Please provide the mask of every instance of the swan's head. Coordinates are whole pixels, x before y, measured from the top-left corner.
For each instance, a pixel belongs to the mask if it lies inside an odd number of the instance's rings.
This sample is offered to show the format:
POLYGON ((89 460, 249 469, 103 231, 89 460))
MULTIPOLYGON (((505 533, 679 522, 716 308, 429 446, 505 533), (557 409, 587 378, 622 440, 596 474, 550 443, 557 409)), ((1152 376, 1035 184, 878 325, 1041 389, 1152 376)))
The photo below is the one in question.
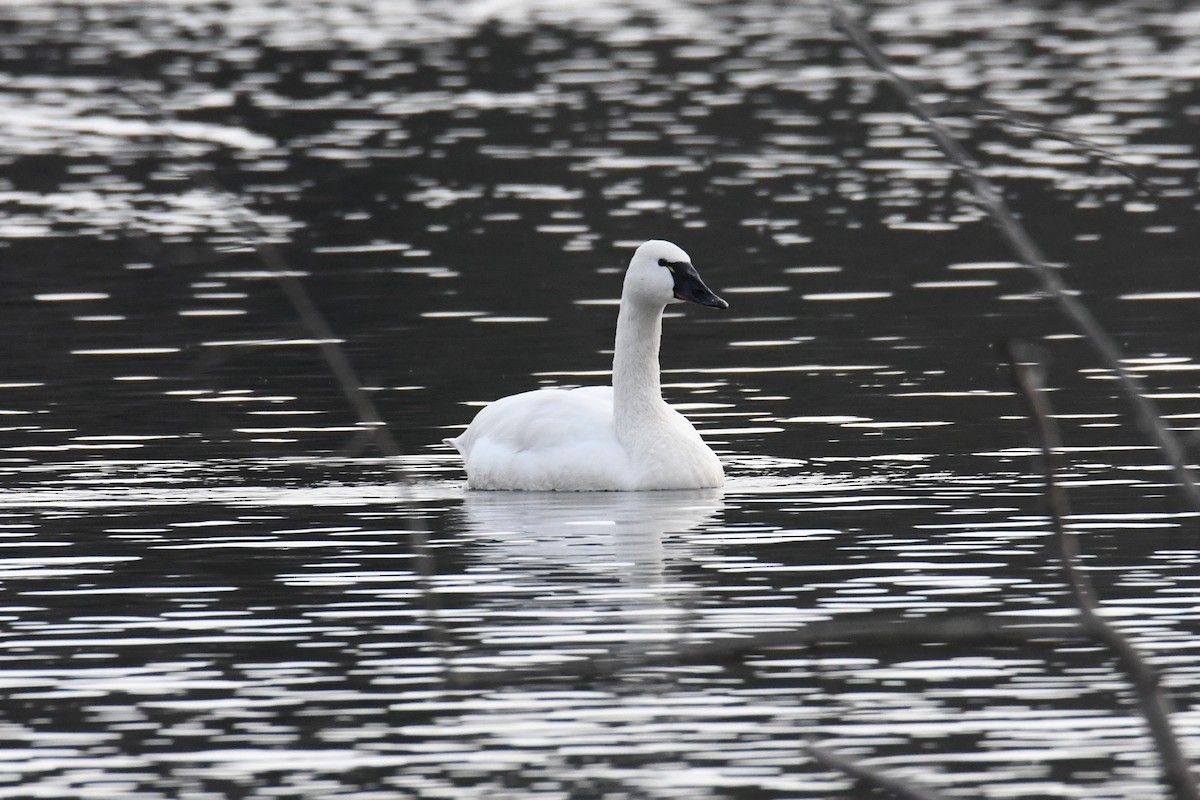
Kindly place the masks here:
POLYGON ((721 309, 728 308, 728 303, 713 293, 705 284, 692 264, 689 255, 678 246, 663 240, 650 240, 641 245, 634 253, 625 277, 622 297, 663 306, 669 303, 686 301, 721 309))

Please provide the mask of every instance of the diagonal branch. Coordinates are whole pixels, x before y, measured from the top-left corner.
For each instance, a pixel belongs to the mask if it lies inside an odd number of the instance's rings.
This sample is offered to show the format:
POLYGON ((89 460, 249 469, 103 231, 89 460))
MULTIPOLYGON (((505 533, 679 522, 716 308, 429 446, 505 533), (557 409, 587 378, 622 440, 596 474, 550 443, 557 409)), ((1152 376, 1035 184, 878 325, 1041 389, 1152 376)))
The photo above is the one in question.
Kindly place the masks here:
MULTIPOLYGON (((390 429, 362 384, 339 339, 305 286, 279 249, 272 244, 268 233, 250 211, 243 197, 226 187, 202 164, 190 159, 181 169, 185 177, 198 187, 222 201, 238 231, 252 247, 259 259, 276 280, 296 314, 318 344, 320 354, 357 418, 358 427, 370 438, 384 459, 398 492, 403 493, 410 479, 403 471, 400 460, 402 452, 390 429)), ((436 564, 427 531, 416 524, 408 524, 416 566, 416 576, 424 606, 424 614, 437 644, 444 651, 450 640, 442 623, 435 593, 436 564)), ((148 115, 171 122, 171 115, 154 96, 138 91, 136 87, 127 87, 127 94, 148 115)), ((169 125, 162 125, 162 135, 167 146, 176 146, 180 143, 169 125)))
POLYGON ((808 751, 815 759, 826 767, 840 771, 871 787, 881 789, 900 800, 941 800, 941 795, 926 787, 917 785, 890 773, 881 772, 857 760, 816 744, 809 744, 808 751))
POLYGON ((573 658, 504 669, 482 671, 456 670, 452 677, 453 685, 463 688, 482 688, 572 677, 591 679, 609 677, 630 670, 685 664, 720 664, 739 663, 747 657, 764 650, 808 647, 817 644, 850 642, 867 643, 873 646, 933 642, 995 644, 1041 644, 1049 646, 1095 638, 1094 633, 1077 615, 1049 618, 1038 615, 1004 615, 970 614, 928 619, 894 619, 833 620, 814 622, 794 630, 761 632, 710 640, 689 639, 681 643, 664 642, 660 647, 643 647, 638 653, 624 653, 613 650, 573 658))
POLYGON ((923 100, 910 82, 897 73, 863 27, 853 20, 838 3, 831 0, 830 7, 834 22, 867 61, 900 95, 914 115, 926 125, 930 136, 966 182, 978 203, 990 217, 1005 240, 1024 264, 1031 269, 1044 290, 1063 314, 1084 336, 1106 367, 1115 373, 1132 408, 1137 425, 1157 446, 1174 473, 1190 503, 1200 509, 1200 489, 1191 472, 1183 445, 1163 422, 1154 403, 1146 397, 1141 381, 1123 365, 1121 350, 1083 303, 1072 293, 1025 228, 1009 208, 996 188, 984 177, 978 164, 957 139, 935 117, 936 111, 923 100))
POLYGON ((1072 146, 1086 155, 1106 165, 1126 178, 1144 193, 1153 196, 1159 196, 1158 188, 1143 175, 1137 166, 1124 159, 1118 154, 1092 141, 1086 137, 1073 133, 1028 113, 1009 108, 1002 104, 986 100, 964 99, 955 99, 939 102, 926 102, 931 116, 936 119, 960 116, 983 120, 992 120, 1009 129, 1064 142, 1072 146))
POLYGON ((1025 401, 1042 449, 1044 476, 1053 529, 1059 548, 1063 577, 1073 595, 1085 626, 1102 642, 1110 648, 1133 685, 1137 702, 1155 743, 1165 781, 1179 800, 1200 800, 1200 789, 1171 723, 1172 704, 1162 690, 1155 671, 1120 632, 1098 614, 1099 602, 1090 577, 1078 568, 1079 552, 1078 534, 1066 530, 1065 520, 1071 514, 1066 491, 1056 479, 1055 451, 1060 445, 1059 434, 1046 393, 1043 367, 1032 347, 1024 342, 1014 340, 1006 343, 1014 380, 1025 401))

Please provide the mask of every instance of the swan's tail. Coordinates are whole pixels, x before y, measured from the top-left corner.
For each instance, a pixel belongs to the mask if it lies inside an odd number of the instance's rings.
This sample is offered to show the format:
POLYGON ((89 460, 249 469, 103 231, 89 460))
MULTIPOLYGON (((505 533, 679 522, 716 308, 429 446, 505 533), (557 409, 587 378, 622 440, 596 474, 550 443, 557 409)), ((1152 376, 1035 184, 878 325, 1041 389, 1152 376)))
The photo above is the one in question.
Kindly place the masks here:
POLYGON ((460 454, 463 454, 462 446, 461 448, 458 438, 443 438, 442 441, 445 444, 454 447, 460 454))

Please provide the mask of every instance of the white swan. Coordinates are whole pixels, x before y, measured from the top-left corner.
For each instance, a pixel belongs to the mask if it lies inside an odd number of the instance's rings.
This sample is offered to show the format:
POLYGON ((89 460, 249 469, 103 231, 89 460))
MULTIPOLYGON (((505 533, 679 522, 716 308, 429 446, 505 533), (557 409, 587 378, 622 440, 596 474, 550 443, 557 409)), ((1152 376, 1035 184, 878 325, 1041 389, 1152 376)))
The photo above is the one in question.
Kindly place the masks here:
POLYGON ((636 250, 625 275, 617 323, 611 387, 535 390, 503 398, 483 408, 461 436, 443 441, 454 446, 463 458, 470 488, 498 490, 621 491, 711 488, 724 485, 721 463, 685 417, 662 401, 658 359, 663 311, 668 303, 687 301, 722 309, 729 305, 706 287, 683 249, 663 240, 650 240, 636 250))

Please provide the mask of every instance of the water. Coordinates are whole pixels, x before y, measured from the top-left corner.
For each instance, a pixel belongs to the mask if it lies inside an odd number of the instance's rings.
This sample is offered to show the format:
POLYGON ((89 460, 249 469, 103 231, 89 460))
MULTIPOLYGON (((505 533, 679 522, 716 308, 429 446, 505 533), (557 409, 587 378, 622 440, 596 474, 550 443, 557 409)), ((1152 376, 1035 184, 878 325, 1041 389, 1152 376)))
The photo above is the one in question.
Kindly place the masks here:
MULTIPOLYGON (((0 140, 6 360, 0 383, 0 576, 1 798, 834 798, 855 796, 852 783, 804 754, 811 740, 957 797, 1163 797, 1152 752, 1123 677, 1101 645, 836 644, 573 678, 577 663, 668 652, 681 642, 826 623, 991 612, 1061 617, 1065 606, 1030 438, 994 343, 1014 334, 1042 342, 1049 353, 1074 517, 1105 611, 1162 672, 1188 752, 1197 756, 1197 517, 1185 507, 1088 347, 1047 304, 915 124, 829 25, 821 4, 516 2, 334 4, 330 3, 0 5, 5 82, 0 140), (557 496, 467 493, 458 462, 442 444, 487 400, 533 387, 606 381, 620 273, 635 243, 654 236, 680 242, 730 311, 672 307, 663 345, 664 389, 724 458, 730 482, 722 492, 557 496), (403 450, 403 484, 373 449, 269 266, 245 245, 245 220, 205 175, 236 193, 319 306, 403 450), (424 577, 414 543, 424 535, 432 558, 424 577)), ((1200 14, 1144 2, 1084 4, 883 3, 871 24, 909 77, 1043 116, 1144 170, 1157 194, 1057 140, 985 124, 962 130, 1029 229, 1119 341, 1171 424, 1192 442, 1199 418, 1194 274, 1200 14)))

